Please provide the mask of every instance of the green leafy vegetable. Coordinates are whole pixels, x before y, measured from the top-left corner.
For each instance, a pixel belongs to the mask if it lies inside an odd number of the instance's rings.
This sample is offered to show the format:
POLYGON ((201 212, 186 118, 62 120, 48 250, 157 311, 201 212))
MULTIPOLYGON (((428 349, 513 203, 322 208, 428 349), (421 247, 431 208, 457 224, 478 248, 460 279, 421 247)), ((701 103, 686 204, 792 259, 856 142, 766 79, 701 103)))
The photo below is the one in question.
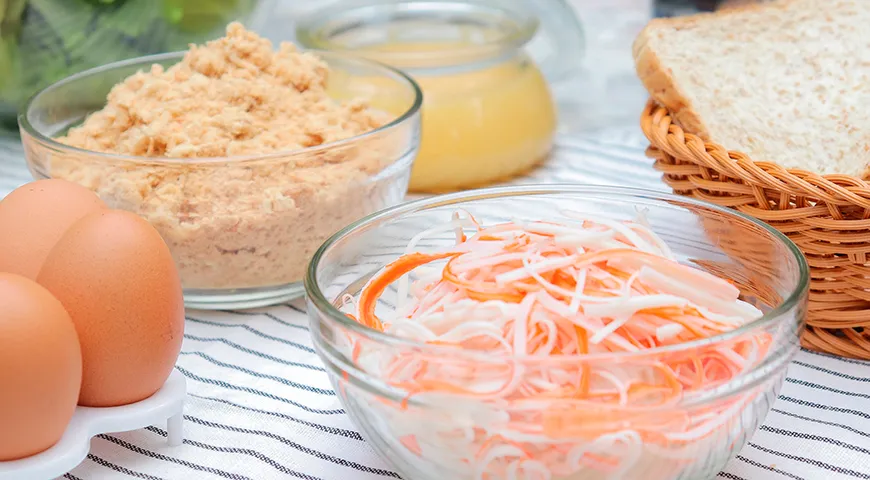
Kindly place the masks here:
POLYGON ((207 31, 218 27, 224 22, 227 11, 235 11, 243 7, 244 0, 214 0, 205 2, 197 0, 163 0, 165 18, 170 22, 177 25, 186 31, 197 32, 207 31))
POLYGON ((225 25, 234 20, 243 20, 256 6, 257 0, 0 0, 0 117, 11 115, 37 90, 74 73, 108 63, 144 55, 185 49, 189 43, 198 43, 220 36, 225 25))
POLYGON ((12 32, 16 32, 17 28, 20 24, 22 14, 25 6, 26 0, 0 0, 0 36, 12 32))

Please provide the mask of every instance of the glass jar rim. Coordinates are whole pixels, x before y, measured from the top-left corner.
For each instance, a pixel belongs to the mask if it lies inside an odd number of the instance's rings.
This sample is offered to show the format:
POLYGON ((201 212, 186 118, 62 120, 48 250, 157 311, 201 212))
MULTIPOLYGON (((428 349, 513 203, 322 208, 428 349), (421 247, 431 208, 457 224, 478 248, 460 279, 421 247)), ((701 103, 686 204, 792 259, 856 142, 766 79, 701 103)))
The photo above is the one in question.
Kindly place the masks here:
MULTIPOLYGON (((539 21, 537 16, 516 4, 512 7, 481 1, 439 0, 369 0, 350 5, 339 3, 317 10, 298 22, 295 39, 305 48, 321 50, 351 52, 357 49, 334 40, 334 36, 365 26, 387 24, 397 21, 433 19, 441 21, 458 20, 464 25, 500 29, 500 34, 483 41, 463 43, 461 48, 451 48, 440 51, 424 50, 413 50, 393 52, 380 51, 370 56, 381 62, 401 67, 404 62, 425 63, 430 66, 441 67, 458 66, 497 58, 514 53, 528 43, 538 31, 539 21)), ((395 43, 407 43, 400 40, 390 40, 395 43)), ((381 45, 388 42, 377 42, 372 45, 381 45)))

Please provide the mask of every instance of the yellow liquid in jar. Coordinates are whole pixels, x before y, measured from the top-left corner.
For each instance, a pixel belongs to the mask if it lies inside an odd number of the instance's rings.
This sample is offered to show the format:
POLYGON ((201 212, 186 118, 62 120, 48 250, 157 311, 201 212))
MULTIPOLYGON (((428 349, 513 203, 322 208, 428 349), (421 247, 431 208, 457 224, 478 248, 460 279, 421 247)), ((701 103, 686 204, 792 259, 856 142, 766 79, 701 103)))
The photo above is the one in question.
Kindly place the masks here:
MULTIPOLYGON (((422 110, 422 137, 420 151, 413 168, 410 189, 417 192, 441 192, 486 185, 524 173, 544 158, 550 151, 556 126, 556 113, 549 87, 537 66, 524 55, 520 54, 511 59, 488 67, 455 73, 435 74, 412 74, 425 95, 422 110)), ((443 51, 450 47, 443 44, 400 43, 366 48, 365 52, 377 53, 443 51)))

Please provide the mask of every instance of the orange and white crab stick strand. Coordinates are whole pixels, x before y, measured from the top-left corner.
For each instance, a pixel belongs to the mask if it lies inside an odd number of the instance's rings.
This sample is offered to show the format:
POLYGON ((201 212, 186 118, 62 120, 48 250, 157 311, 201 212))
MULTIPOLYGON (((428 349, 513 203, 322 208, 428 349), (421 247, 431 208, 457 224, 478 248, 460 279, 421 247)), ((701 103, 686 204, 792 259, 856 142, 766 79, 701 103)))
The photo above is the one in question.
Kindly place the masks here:
MULTIPOLYGON (((762 315, 755 307, 739 300, 739 290, 727 281, 677 262, 667 245, 643 222, 619 222, 569 211, 570 223, 516 221, 485 227, 465 211, 456 213, 448 224, 427 229, 411 239, 405 254, 368 280, 357 301, 348 301, 354 319, 367 326, 412 340, 489 354, 497 361, 490 363, 404 352, 392 355, 378 349, 368 370, 382 368, 383 380, 417 398, 451 398, 451 404, 478 410, 480 425, 418 431, 402 438, 415 452, 459 462, 455 468, 473 468, 477 479, 548 479, 591 471, 606 472, 611 479, 631 470, 645 453, 684 459, 692 443, 707 438, 723 428, 744 402, 722 405, 719 411, 649 415, 637 412, 679 404, 680 400, 722 384, 753 366, 764 355, 768 339, 754 337, 668 357, 603 364, 595 354, 636 352, 707 338, 736 328, 762 315), (396 283, 399 308, 386 318, 375 317, 375 307, 385 288, 396 283), (456 242, 429 254, 416 249, 423 239, 452 232, 456 242), (456 443, 455 452, 439 452, 436 447, 456 443), (409 285, 409 274, 427 270, 409 285), (558 361, 570 354, 576 361, 558 361)), ((361 362, 369 361, 365 349, 355 349, 361 362)))

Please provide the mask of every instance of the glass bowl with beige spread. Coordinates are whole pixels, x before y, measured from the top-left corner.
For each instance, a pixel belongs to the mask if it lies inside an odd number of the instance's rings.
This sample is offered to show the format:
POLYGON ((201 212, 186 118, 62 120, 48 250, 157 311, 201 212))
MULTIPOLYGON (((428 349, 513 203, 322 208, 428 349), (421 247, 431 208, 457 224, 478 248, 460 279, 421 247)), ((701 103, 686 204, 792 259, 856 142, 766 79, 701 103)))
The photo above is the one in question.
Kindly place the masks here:
POLYGON ((419 148, 421 93, 416 83, 405 74, 372 61, 332 52, 301 53, 288 43, 275 51, 270 43, 237 25, 230 25, 226 37, 191 50, 124 61, 85 71, 52 85, 34 96, 19 119, 26 159, 34 178, 64 178, 93 189, 111 208, 128 210, 148 220, 160 233, 171 250, 181 276, 188 308, 246 308, 283 302, 304 294, 301 282, 310 256, 328 236, 359 218, 401 201, 406 193, 411 167, 419 148))

